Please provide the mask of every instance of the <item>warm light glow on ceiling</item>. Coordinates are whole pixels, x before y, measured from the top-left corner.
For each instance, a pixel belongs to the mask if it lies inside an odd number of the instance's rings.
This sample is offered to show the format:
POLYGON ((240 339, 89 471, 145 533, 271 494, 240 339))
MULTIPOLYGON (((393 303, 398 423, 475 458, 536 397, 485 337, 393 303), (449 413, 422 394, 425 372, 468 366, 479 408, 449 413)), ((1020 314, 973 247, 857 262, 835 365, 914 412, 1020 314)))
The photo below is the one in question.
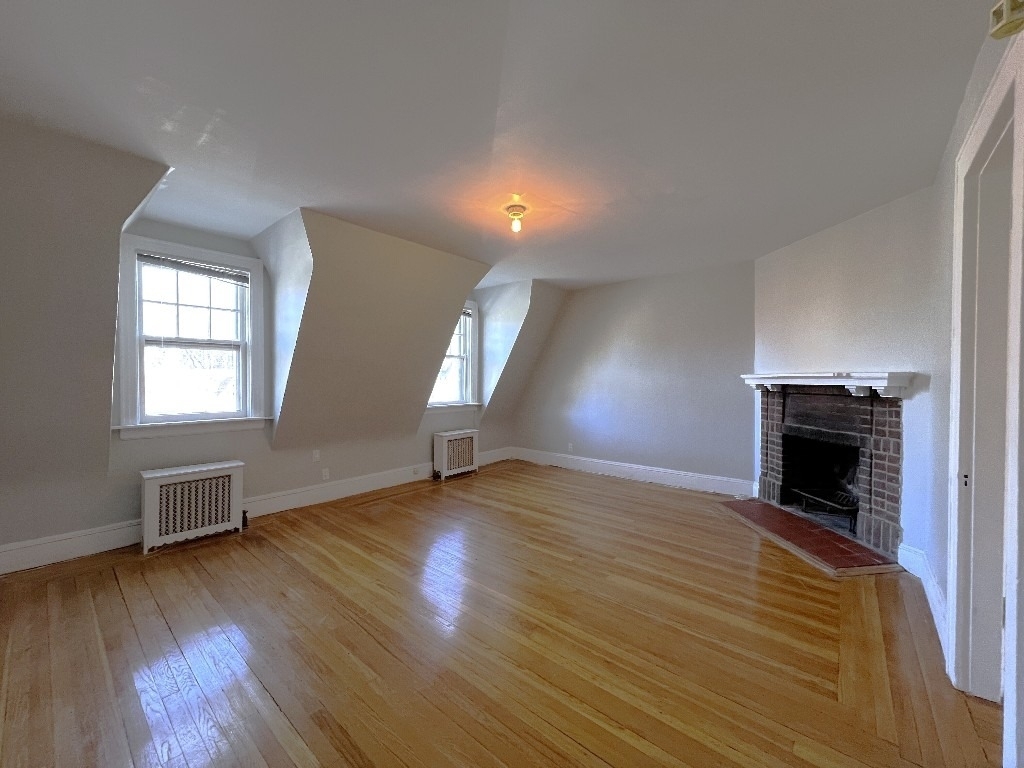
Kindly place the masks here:
POLYGON ((551 164, 526 167, 521 160, 513 166, 496 163, 489 168, 469 167, 460 168, 443 177, 433 178, 422 190, 423 196, 436 196, 438 188, 444 190, 444 214, 517 247, 535 246, 556 241, 574 232, 588 229, 603 221, 603 215, 610 210, 614 199, 615 187, 576 168, 570 173, 551 164), (509 236, 511 222, 506 208, 517 203, 527 209, 521 230, 529 233, 529 238, 509 236))

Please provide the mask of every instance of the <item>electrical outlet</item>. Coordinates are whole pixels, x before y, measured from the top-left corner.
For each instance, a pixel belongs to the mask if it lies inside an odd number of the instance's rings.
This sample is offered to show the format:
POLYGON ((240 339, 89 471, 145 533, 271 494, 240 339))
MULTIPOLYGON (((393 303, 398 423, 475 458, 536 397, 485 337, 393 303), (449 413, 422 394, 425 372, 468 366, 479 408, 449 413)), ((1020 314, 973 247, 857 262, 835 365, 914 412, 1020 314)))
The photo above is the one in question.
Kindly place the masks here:
POLYGON ((418 467, 414 467, 412 472, 413 476, 419 476, 420 474, 420 468, 418 467))
POLYGON ((570 442, 569 444, 568 442, 568 452, 571 454, 575 453, 574 452, 574 444, 570 442))
POLYGON ((317 463, 321 461, 321 454, 319 449, 313 449, 313 463, 317 463))
POLYGON ((325 482, 326 481, 330 480, 330 469, 328 468, 323 468, 322 471, 322 478, 325 482))

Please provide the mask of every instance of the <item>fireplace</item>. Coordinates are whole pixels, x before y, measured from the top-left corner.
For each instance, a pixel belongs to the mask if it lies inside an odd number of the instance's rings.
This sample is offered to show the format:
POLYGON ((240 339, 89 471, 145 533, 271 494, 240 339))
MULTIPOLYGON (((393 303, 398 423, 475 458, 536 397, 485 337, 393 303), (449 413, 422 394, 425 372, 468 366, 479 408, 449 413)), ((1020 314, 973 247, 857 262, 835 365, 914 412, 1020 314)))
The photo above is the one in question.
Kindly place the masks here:
POLYGON ((761 391, 761 472, 758 485, 759 498, 781 505, 790 505, 847 517, 851 535, 870 547, 894 557, 903 537, 900 522, 903 440, 902 401, 899 396, 910 381, 910 374, 782 374, 743 377, 761 391), (872 378, 866 385, 859 377, 869 377, 888 377, 880 382, 872 378))

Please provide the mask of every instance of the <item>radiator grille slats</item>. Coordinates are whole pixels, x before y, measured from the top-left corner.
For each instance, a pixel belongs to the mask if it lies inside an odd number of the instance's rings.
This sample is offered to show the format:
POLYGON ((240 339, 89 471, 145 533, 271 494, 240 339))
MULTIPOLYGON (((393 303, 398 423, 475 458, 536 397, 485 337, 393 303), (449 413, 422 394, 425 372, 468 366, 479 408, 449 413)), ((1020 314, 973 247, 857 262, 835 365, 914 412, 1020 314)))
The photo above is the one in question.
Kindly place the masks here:
POLYGON ((228 522, 230 518, 231 474, 221 476, 164 484, 159 487, 158 528, 160 537, 192 531, 228 522))
POLYGON ((468 436, 449 440, 447 444, 447 468, 449 472, 472 466, 475 462, 474 451, 474 440, 473 436, 468 436))

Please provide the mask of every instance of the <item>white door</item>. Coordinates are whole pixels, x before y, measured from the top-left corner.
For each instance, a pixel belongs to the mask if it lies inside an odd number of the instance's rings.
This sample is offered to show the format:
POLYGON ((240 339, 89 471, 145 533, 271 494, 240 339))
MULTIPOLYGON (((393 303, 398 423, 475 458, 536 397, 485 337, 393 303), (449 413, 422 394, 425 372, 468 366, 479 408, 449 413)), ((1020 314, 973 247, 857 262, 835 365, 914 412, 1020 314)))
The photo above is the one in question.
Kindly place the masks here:
POLYGON ((965 205, 974 205, 977 243, 973 296, 964 296, 965 315, 973 303, 973 339, 964 328, 962 377, 960 511, 969 516, 970 555, 965 570, 969 610, 966 642, 967 662, 965 689, 974 695, 994 701, 1002 700, 1004 559, 1003 555, 1007 457, 1007 399, 1010 236, 1013 145, 1011 128, 1001 138, 969 184, 965 205))

